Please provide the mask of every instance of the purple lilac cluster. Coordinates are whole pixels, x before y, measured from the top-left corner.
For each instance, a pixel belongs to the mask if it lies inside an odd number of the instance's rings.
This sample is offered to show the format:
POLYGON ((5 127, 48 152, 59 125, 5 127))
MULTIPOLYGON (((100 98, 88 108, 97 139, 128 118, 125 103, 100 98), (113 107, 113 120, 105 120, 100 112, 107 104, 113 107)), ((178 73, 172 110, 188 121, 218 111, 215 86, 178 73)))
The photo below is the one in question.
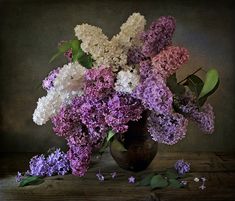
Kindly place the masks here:
POLYGON ((53 86, 54 88, 54 81, 56 78, 60 70, 60 69, 59 67, 51 71, 47 77, 43 80, 42 87, 47 91, 49 91, 53 86))
POLYGON ((134 98, 129 95, 120 93, 115 93, 110 99, 108 102, 107 106, 108 108, 108 112, 105 118, 106 121, 109 126, 111 126, 114 131, 119 133, 123 133, 127 131, 128 127, 127 123, 130 121, 136 121, 141 118, 141 115, 144 109, 140 101, 134 98))
POLYGON ((79 144, 69 144, 68 158, 70 162, 71 170, 72 168, 72 173, 77 176, 84 176, 84 175, 87 171, 90 161, 92 152, 92 148, 90 144, 88 142, 88 144, 84 146, 79 144))
POLYGON ((159 74, 163 77, 166 78, 175 73, 181 65, 187 61, 188 61, 189 55, 188 50, 184 48, 175 46, 170 46, 168 47, 167 47, 158 54, 152 58, 153 70, 154 73, 159 74))
POLYGON ((165 82, 161 76, 155 75, 157 76, 152 76, 147 78, 137 86, 133 94, 133 96, 141 100, 143 105, 147 108, 151 110, 153 110, 159 113, 169 113, 172 109, 173 96, 169 88, 167 87, 165 82))
POLYGON ((151 57, 156 55, 157 54, 164 48, 172 43, 172 37, 175 30, 175 20, 173 17, 169 16, 164 16, 162 17, 161 17, 156 21, 151 24, 149 29, 147 31, 143 32, 141 38, 144 44, 143 43, 142 49, 142 53, 147 57, 151 57))
POLYGON ((83 96, 79 97, 75 97, 69 105, 64 105, 56 116, 52 117, 53 129, 60 136, 65 137, 68 142, 69 149, 68 153, 69 159, 73 174, 80 176, 84 175, 88 167, 92 151, 95 148, 99 148, 107 134, 108 130, 111 129, 119 133, 123 133, 127 131, 128 127, 127 125, 129 121, 135 121, 141 118, 141 114, 143 111, 143 107, 140 100, 133 97, 129 94, 118 93, 113 91, 114 80, 114 76, 110 68, 106 68, 102 67, 88 70, 85 75, 85 92, 83 96))
POLYGON ((151 77, 152 73, 152 64, 151 60, 147 59, 147 60, 142 61, 139 63, 140 67, 139 69, 140 73, 141 80, 144 81, 146 78, 151 77))
POLYGON ((189 172, 190 170, 190 164, 187 162, 183 160, 178 160, 175 164, 175 166, 174 164, 175 169, 180 176, 183 176, 184 174, 189 172))
POLYGON ((66 153, 65 153, 59 149, 56 149, 55 151, 50 154, 46 157, 45 155, 41 154, 42 155, 37 155, 31 158, 29 166, 29 170, 23 175, 21 174, 23 173, 18 172, 16 177, 16 181, 19 182, 24 178, 24 176, 47 176, 60 175, 64 175, 70 171, 70 167, 68 158, 66 153))
POLYGON ((180 104, 179 107, 180 111, 187 117, 196 122, 202 131, 209 134, 213 133, 214 129, 214 122, 215 116, 213 111, 213 107, 209 104, 207 103, 205 104, 200 108, 196 102, 195 98, 193 95, 189 94, 184 94, 186 95, 182 97, 179 103, 180 104))
POLYGON ((153 139, 154 140, 160 143, 163 143, 168 145, 172 145, 183 139, 186 135, 188 121, 187 120, 184 116, 178 113, 160 114, 153 112, 152 112, 148 118, 148 130, 153 139))
POLYGON ((141 51, 141 48, 136 47, 131 49, 128 52, 127 57, 127 61, 128 65, 132 64, 136 64, 140 63, 140 62, 145 60, 146 58, 141 51))
POLYGON ((85 83, 85 94, 91 99, 93 99, 102 98, 106 96, 113 90, 114 82, 114 75, 111 69, 112 68, 106 68, 103 66, 101 66, 98 68, 91 69, 86 71, 85 78, 86 82, 85 83))

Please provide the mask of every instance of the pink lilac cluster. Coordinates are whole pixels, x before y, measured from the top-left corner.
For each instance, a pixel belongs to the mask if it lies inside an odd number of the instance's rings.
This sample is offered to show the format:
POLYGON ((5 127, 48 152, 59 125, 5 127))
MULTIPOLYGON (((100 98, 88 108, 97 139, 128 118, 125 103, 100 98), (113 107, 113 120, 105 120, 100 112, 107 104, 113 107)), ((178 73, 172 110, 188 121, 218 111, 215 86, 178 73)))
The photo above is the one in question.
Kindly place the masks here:
POLYGON ((162 75, 163 78, 166 78, 175 73, 181 65, 188 61, 189 55, 188 50, 184 48, 175 46, 168 46, 158 54, 152 58, 153 70, 154 73, 162 75))
POLYGON ((22 173, 18 172, 16 177, 16 181, 19 182, 26 176, 47 176, 60 175, 64 175, 70 171, 70 166, 67 154, 60 150, 61 149, 56 149, 55 151, 46 156, 42 154, 41 155, 37 155, 31 158, 29 166, 29 170, 23 175, 22 173))
POLYGON ((173 95, 168 87, 167 87, 165 82, 161 76, 157 75, 155 76, 151 76, 147 78, 142 82, 138 85, 133 93, 133 96, 141 100, 143 105, 147 108, 151 110, 153 110, 159 113, 169 113, 172 109, 173 95))
POLYGON ((103 66, 98 67, 100 68, 90 69, 92 70, 87 70, 85 74, 85 81, 86 79, 85 86, 85 94, 91 99, 103 98, 113 90, 114 82, 114 75, 111 68, 107 68, 103 66))
POLYGON ((190 164, 187 162, 183 160, 180 160, 176 161, 176 162, 174 166, 175 169, 180 176, 183 176, 184 174, 189 172, 190 170, 190 164))
POLYGON ((54 88, 54 81, 56 78, 60 70, 60 69, 59 67, 51 71, 47 77, 43 80, 42 87, 47 91, 49 91, 53 86, 54 88))
POLYGON ((156 21, 151 24, 149 29, 147 31, 143 32, 141 38, 144 44, 143 43, 142 49, 142 53, 147 57, 151 57, 157 54, 164 48, 172 43, 172 37, 175 30, 175 19, 171 16, 164 16, 162 17, 161 17, 156 21))
POLYGON ((182 115, 178 113, 159 114, 154 112, 152 112, 148 118, 148 122, 147 124, 148 130, 153 139, 154 140, 160 143, 163 143, 168 145, 172 145, 183 139, 186 135, 186 133, 187 129, 186 129, 188 122, 186 118, 182 115))
POLYGON ((115 93, 113 95, 108 102, 107 106, 108 108, 108 112, 105 118, 105 120, 109 126, 111 126, 114 131, 118 133, 123 133, 127 131, 128 127, 127 123, 130 121, 136 121, 140 119, 144 108, 143 107, 140 100, 138 100, 134 98, 129 95, 120 93, 115 93))
POLYGON ((185 94, 185 96, 181 97, 179 108, 180 110, 184 115, 192 120, 197 123, 197 124, 204 133, 208 133, 209 134, 213 133, 214 129, 214 122, 215 116, 213 111, 213 107, 210 104, 206 103, 201 107, 200 108, 196 102, 195 97, 190 94, 185 94))

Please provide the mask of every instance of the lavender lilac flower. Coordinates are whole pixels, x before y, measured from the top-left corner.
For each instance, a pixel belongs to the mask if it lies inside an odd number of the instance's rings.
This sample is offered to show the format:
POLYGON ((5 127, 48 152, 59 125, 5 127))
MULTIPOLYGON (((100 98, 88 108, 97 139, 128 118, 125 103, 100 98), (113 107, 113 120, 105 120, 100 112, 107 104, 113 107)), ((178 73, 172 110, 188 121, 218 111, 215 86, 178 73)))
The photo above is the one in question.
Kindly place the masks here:
POLYGON ((142 47, 142 53, 147 57, 151 57, 156 55, 157 54, 164 48, 172 43, 172 37, 175 30, 175 19, 171 16, 164 16, 162 17, 161 17, 156 21, 151 24, 150 27, 147 31, 143 32, 141 38, 144 43, 142 47))
POLYGON ((187 119, 184 118, 183 115, 176 113, 160 114, 153 112, 149 115, 148 122, 148 130, 153 139, 154 140, 160 143, 163 143, 168 145, 172 145, 183 139, 186 135, 186 128, 188 123, 187 119))
POLYGON ((184 175, 184 174, 189 172, 190 170, 190 164, 183 160, 178 160, 175 164, 174 166, 176 170, 179 175, 184 175))
POLYGON ((173 96, 170 90, 166 85, 165 81, 163 80, 161 76, 157 75, 149 77, 137 86, 133 94, 133 96, 141 100, 143 105, 147 108, 151 110, 153 110, 159 113, 169 113, 172 109, 173 96))
POLYGON ((58 175, 63 175, 69 172, 70 168, 69 163, 67 156, 68 155, 63 152, 59 150, 61 149, 56 149, 55 152, 51 153, 48 157, 44 156, 43 154, 34 156, 30 161, 30 166, 29 174, 33 176, 47 176, 58 175))
POLYGON ((47 77, 43 80, 42 87, 47 91, 49 91, 53 86, 54 88, 54 81, 59 73, 60 69, 59 67, 51 71, 47 77))
POLYGON ((128 127, 127 123, 130 121, 136 121, 140 119, 144 108, 143 107, 140 101, 134 98, 127 94, 119 93, 115 93, 109 100, 107 105, 108 109, 108 113, 105 117, 105 120, 109 126, 111 126, 114 131, 119 133, 123 133, 127 131, 128 127))
POLYGON ((182 97, 179 103, 179 108, 184 115, 197 123, 197 124, 204 133, 208 133, 209 134, 213 133, 214 129, 214 122, 215 116, 213 111, 213 107, 209 104, 204 104, 200 109, 195 99, 196 98, 189 93, 182 97))
POLYGON ((153 68, 153 72, 156 74, 160 74, 163 78, 166 78, 175 73, 178 68, 184 63, 188 60, 189 56, 188 50, 184 48, 172 46, 168 46, 170 47, 167 47, 154 57, 152 59, 153 68))

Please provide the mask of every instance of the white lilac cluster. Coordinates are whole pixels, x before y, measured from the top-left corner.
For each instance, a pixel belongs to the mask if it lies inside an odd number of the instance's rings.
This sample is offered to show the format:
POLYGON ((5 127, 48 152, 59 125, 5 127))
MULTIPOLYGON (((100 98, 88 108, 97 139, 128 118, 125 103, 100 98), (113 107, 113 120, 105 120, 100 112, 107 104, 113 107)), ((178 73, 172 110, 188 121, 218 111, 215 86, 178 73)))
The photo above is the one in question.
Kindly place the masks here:
POLYGON ((118 72, 117 76, 117 80, 115 84, 115 90, 120 92, 127 93, 132 93, 135 88, 136 88, 139 83, 140 79, 140 75, 138 74, 136 70, 132 70, 134 71, 132 72, 129 70, 125 71, 122 71, 118 72))
POLYGON ((134 14, 130 16, 126 22, 121 27, 120 33, 115 36, 109 41, 107 36, 104 34, 100 28, 86 24, 78 25, 75 28, 75 34, 78 39, 82 41, 81 47, 85 53, 90 53, 95 62, 95 66, 103 65, 107 66, 111 66, 114 72, 116 72, 120 69, 131 69, 131 67, 127 65, 127 53, 129 49, 132 45, 136 45, 140 43, 139 37, 140 33, 144 30, 144 28, 146 21, 144 17, 138 13, 134 13, 134 14))
POLYGON ((56 115, 63 104, 67 104, 71 101, 73 97, 77 96, 81 96, 83 93, 83 79, 85 72, 85 68, 78 63, 76 62, 74 63, 70 63, 63 66, 60 70, 53 82, 53 87, 51 87, 49 91, 48 89, 47 95, 42 97, 38 99, 37 106, 33 114, 33 120, 36 124, 41 125, 45 124, 52 116, 56 115))

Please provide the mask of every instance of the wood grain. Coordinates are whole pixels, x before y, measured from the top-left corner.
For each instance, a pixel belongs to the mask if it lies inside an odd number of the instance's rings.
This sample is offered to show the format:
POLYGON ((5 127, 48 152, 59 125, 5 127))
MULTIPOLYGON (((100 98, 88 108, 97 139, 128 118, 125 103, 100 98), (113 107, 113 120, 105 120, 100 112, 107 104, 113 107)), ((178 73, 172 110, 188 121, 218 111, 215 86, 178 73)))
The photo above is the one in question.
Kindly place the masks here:
POLYGON ((185 153, 176 152, 172 153, 159 153, 151 164, 148 169, 142 172, 134 173, 120 169, 107 152, 101 159, 93 159, 91 167, 85 177, 81 178, 70 175, 49 177, 45 179, 45 182, 37 186, 18 187, 15 181, 15 175, 18 170, 23 171, 27 169, 29 159, 35 153, 7 154, 0 154, 0 201, 46 201, 50 200, 55 201, 60 201, 64 200, 69 201, 110 201, 162 201, 193 200, 197 201, 202 200, 211 201, 234 200, 235 196, 235 154, 219 153, 195 153, 189 152, 185 153), (189 184, 187 188, 181 189, 158 189, 153 191, 148 187, 141 187, 128 183, 127 178, 132 175, 139 179, 144 174, 153 170, 160 171, 173 166, 175 161, 182 158, 191 163, 191 176, 186 179, 189 184), (200 184, 193 181, 194 177, 202 177, 206 177, 206 189, 203 191, 198 188, 200 184), (104 182, 99 182, 96 178, 95 174, 99 171, 99 168, 106 178, 104 182), (109 174, 114 171, 118 172, 117 178, 113 180, 109 174))

